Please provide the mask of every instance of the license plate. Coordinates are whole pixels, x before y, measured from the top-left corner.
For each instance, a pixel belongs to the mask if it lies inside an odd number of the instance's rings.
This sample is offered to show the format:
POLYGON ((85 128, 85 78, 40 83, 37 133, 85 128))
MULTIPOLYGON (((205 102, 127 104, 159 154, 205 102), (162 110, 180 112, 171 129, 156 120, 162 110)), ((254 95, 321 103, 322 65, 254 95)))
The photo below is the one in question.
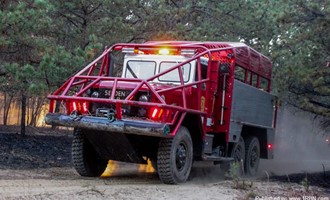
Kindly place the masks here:
MULTIPOLYGON (((119 99, 117 98, 122 99, 128 96, 129 92, 130 91, 117 90, 115 93, 115 98, 117 99, 119 99)), ((111 94, 112 90, 105 90, 105 96, 109 97, 111 94)))

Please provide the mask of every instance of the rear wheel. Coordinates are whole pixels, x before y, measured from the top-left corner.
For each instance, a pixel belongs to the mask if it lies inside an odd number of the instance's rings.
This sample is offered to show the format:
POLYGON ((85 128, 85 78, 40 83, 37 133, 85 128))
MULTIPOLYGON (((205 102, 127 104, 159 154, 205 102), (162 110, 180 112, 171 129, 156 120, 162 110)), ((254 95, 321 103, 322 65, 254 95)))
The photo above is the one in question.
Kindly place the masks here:
POLYGON ((82 176, 93 177, 97 177, 101 175, 103 173, 107 166, 108 160, 102 159, 88 140, 81 129, 74 129, 74 134, 72 146, 72 159, 75 170, 82 176))
POLYGON ((242 159, 244 164, 245 156, 245 143, 243 138, 241 136, 239 140, 235 145, 234 145, 231 156, 233 157, 235 162, 242 162, 242 159))
POLYGON ((157 159, 157 170, 160 178, 164 183, 169 184, 176 184, 184 182, 188 179, 191 169, 193 157, 193 149, 192 140, 188 129, 182 126, 178 131, 174 138, 166 138, 161 140, 159 145, 157 159))
POLYGON ((257 172, 259 164, 260 158, 260 146, 259 141, 257 137, 248 137, 246 140, 246 146, 245 165, 245 171, 247 175, 251 176, 255 176, 257 172))
MULTIPOLYGON (((243 138, 241 136, 239 140, 237 143, 235 143, 231 152, 231 156, 234 160, 233 162, 235 162, 239 163, 239 172, 237 173, 242 174, 243 172, 243 165, 245 158, 245 143, 243 138)), ((227 162, 220 165, 221 169, 222 169, 226 172, 230 172, 229 171, 231 167, 232 162, 231 162, 227 162)))

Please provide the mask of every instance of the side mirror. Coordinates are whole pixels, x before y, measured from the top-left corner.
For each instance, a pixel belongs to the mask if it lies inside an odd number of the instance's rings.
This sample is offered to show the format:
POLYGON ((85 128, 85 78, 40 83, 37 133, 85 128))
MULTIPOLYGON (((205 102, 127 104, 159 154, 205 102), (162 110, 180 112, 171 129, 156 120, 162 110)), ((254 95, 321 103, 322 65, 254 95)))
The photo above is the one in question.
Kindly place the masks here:
POLYGON ((114 62, 115 58, 113 54, 111 53, 109 53, 109 67, 108 65, 109 71, 109 75, 110 77, 114 77, 115 76, 114 71, 114 62))

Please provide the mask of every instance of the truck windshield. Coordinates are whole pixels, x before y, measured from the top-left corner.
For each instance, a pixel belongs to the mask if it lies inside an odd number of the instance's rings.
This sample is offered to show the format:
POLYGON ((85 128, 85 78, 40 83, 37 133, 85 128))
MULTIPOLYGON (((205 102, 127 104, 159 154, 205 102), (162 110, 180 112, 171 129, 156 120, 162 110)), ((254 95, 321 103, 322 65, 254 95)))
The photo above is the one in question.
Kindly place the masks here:
POLYGON ((132 61, 128 61, 127 64, 125 75, 126 78, 133 78, 146 79, 154 75, 155 73, 156 66, 156 62, 152 61, 138 61, 130 60, 132 61))
MULTIPOLYGON (((179 73, 177 69, 174 70, 159 77, 159 81, 170 82, 180 82, 179 73)), ((185 83, 189 81, 190 72, 190 69, 191 67, 189 63, 182 66, 183 79, 185 83)), ((159 72, 162 72, 169 69, 174 66, 180 64, 176 62, 162 62, 160 63, 159 72)))
MULTIPOLYGON (((129 61, 128 61, 126 66, 125 77, 127 78, 131 78, 146 79, 151 77, 155 75, 157 70, 158 72, 156 73, 160 73, 169 69, 179 64, 179 62, 169 61, 164 61, 160 62, 159 67, 158 65, 155 61, 135 60, 131 60, 129 61)), ((160 82, 180 82, 179 73, 177 69, 174 70, 163 75, 158 78, 159 83, 160 82)), ((188 82, 190 78, 191 67, 190 63, 183 65, 182 68, 183 78, 184 82, 188 82)))

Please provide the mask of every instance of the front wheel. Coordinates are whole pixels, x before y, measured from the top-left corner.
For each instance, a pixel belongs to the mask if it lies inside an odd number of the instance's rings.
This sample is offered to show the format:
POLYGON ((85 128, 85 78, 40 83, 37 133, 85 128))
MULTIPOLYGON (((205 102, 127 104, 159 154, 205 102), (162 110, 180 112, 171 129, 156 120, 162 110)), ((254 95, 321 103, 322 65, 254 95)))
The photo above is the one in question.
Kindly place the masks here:
POLYGON ((82 176, 93 177, 97 177, 101 175, 105 170, 107 166, 108 160, 102 159, 88 140, 81 129, 74 129, 74 134, 72 146, 72 159, 74 167, 78 173, 82 176))
POLYGON ((178 131, 174 138, 166 138, 161 140, 159 145, 157 159, 157 167, 159 176, 163 183, 170 184, 176 184, 186 182, 189 176, 191 169, 193 157, 193 149, 192 140, 189 132, 187 128, 181 126, 178 131))

